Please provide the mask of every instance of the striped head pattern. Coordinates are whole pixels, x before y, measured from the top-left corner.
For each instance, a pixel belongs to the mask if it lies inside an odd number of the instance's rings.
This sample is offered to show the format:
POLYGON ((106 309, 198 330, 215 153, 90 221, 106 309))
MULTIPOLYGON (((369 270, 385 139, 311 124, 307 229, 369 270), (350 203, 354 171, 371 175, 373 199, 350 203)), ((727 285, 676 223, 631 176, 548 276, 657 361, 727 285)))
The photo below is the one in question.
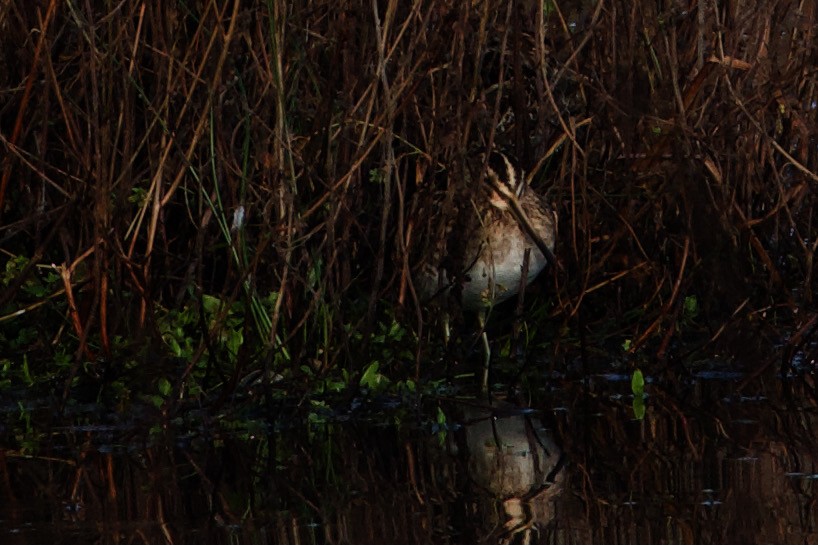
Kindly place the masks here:
POLYGON ((512 163, 506 155, 498 152, 492 152, 489 157, 486 173, 486 179, 491 189, 490 201, 493 206, 501 210, 507 210, 509 206, 509 199, 520 200, 526 192, 527 185, 523 172, 512 163))

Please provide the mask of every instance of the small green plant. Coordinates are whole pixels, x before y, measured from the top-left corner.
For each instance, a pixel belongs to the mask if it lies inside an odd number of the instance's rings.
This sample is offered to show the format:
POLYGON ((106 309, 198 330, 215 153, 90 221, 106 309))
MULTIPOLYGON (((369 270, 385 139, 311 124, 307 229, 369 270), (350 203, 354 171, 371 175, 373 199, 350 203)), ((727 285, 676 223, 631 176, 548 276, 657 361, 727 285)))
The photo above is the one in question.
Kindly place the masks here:
POLYGON ((198 304, 192 302, 177 310, 169 310, 160 316, 157 323, 161 337, 171 355, 184 361, 193 361, 196 357, 196 365, 192 368, 186 384, 185 396, 195 396, 201 393, 206 373, 217 363, 224 367, 219 374, 229 374, 238 363, 239 351, 244 342, 244 331, 246 316, 244 305, 240 302, 229 303, 211 295, 203 295, 198 304), (203 347, 207 348, 202 352, 203 347))
POLYGON ((438 406, 436 415, 436 419, 433 430, 436 435, 439 445, 441 446, 445 445, 446 440, 449 427, 448 426, 448 420, 444 411, 438 406))
MULTIPOLYGON (((388 368, 390 372, 396 368, 400 368, 401 364, 414 361, 413 349, 416 338, 394 316, 388 315, 386 319, 378 323, 376 331, 370 339, 369 355, 371 359, 364 369, 359 382, 360 386, 372 392, 383 392, 392 386, 396 386, 403 389, 409 388, 409 383, 400 380, 396 385, 385 372, 388 368)), ((363 342, 363 335, 350 326, 345 327, 351 338, 358 342, 363 342)), ((414 389, 414 382, 410 386, 414 389)))
POLYGON ((383 183, 384 179, 384 173, 382 169, 373 168, 369 172, 369 182, 375 184, 379 184, 383 183))
POLYGON ((378 392, 384 390, 391 382, 386 376, 379 372, 380 362, 376 361, 373 361, 364 372, 360 380, 360 386, 374 392, 378 392))
POLYGON ((633 405, 634 417, 638 420, 643 420, 646 412, 645 401, 646 396, 644 388, 645 386, 645 382, 643 374, 640 369, 637 368, 633 373, 631 379, 631 387, 633 395, 633 405))
POLYGON ((13 365, 11 360, 4 358, 0 360, 0 391, 4 390, 11 386, 12 382, 12 372, 11 372, 13 365))
MULTIPOLYGON (((29 297, 35 300, 39 300, 52 294, 59 289, 61 278, 53 266, 38 266, 34 267, 34 273, 29 275, 21 285, 22 292, 29 297)), ((29 263, 29 259, 24 256, 12 256, 6 263, 3 273, 2 282, 3 286, 8 286, 22 273, 29 263)))
POLYGON ((19 453, 24 456, 31 455, 38 451, 40 435, 35 429, 32 424, 31 417, 31 411, 24 406, 22 402, 18 402, 19 415, 18 420, 23 423, 23 429, 18 431, 16 438, 20 446, 19 453))
POLYGON ((689 296, 685 297, 683 311, 683 316, 686 321, 692 321, 698 316, 699 310, 697 297, 694 294, 689 296))
POLYGON ((170 397, 173 389, 172 385, 168 379, 163 377, 158 380, 157 387, 158 393, 149 396, 148 399, 157 409, 161 409, 170 397))
POLYGON ((332 410, 325 400, 310 400, 310 411, 308 417, 308 422, 312 425, 310 429, 313 430, 312 426, 323 426, 328 423, 332 414, 332 410))

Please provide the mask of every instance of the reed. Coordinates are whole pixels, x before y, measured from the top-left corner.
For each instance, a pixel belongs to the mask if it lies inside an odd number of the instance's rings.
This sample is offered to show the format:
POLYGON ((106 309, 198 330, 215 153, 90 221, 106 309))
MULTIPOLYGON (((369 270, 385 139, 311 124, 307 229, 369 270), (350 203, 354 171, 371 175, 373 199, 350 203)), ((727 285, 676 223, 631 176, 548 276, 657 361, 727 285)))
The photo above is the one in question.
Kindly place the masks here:
MULTIPOLYGON (((528 171, 534 190, 547 195, 561 218, 557 252, 566 270, 543 276, 533 312, 555 326, 540 342, 558 362, 573 358, 580 343, 664 356, 690 331, 699 333, 698 349, 721 351, 748 325, 773 341, 794 327, 802 341, 815 333, 800 317, 815 303, 816 221, 816 16, 812 2, 762 0, 719 6, 701 1, 688 9, 645 0, 445 3, 435 0, 162 2, 41 1, 0 5, 0 233, 5 271, 0 298, 1 352, 13 360, 25 352, 45 359, 70 346, 73 378, 87 362, 133 354, 167 354, 167 316, 188 314, 179 334, 191 342, 180 385, 199 369, 222 384, 237 384, 250 371, 265 369, 293 381, 323 380, 340 368, 360 370, 384 345, 372 337, 394 322, 410 334, 414 374, 422 371, 426 346, 440 339, 412 289, 410 270, 432 245, 447 244, 437 216, 410 221, 409 211, 432 191, 445 195, 441 215, 453 214, 474 192, 463 175, 470 159, 492 146, 511 151, 528 171), (241 331, 241 349, 219 348, 226 331, 241 331)), ((395 358, 393 372, 407 362, 395 358)))

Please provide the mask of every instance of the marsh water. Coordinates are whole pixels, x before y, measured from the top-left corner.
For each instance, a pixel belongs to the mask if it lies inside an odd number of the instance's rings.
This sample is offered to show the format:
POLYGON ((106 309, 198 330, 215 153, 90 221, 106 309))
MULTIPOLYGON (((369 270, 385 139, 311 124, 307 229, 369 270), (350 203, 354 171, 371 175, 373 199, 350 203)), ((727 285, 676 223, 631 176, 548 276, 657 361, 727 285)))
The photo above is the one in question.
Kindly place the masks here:
POLYGON ((52 399, 27 399, 24 391, 3 400, 0 444, 0 543, 281 543, 818 543, 818 464, 814 433, 818 424, 813 363, 807 361, 799 372, 766 369, 757 376, 735 371, 735 365, 712 360, 671 381, 647 378, 645 416, 636 420, 629 374, 589 373, 584 379, 555 378, 528 400, 471 397, 442 389, 439 395, 406 399, 370 397, 278 399, 248 391, 242 400, 229 400, 217 408, 179 405, 172 412, 146 400, 133 400, 117 409, 94 402, 57 405, 52 399))

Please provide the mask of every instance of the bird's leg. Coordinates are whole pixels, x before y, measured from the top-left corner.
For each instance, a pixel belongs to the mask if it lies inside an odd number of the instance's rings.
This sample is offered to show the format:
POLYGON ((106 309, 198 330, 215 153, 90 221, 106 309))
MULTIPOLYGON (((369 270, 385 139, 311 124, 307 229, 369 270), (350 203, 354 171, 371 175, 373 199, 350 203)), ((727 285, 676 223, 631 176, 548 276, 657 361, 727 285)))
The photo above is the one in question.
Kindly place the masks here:
POLYGON ((486 318, 487 310, 481 310, 478 314, 478 321, 480 328, 484 355, 482 379, 481 383, 482 393, 488 393, 489 365, 490 365, 491 351, 486 330, 486 318))
POLYGON ((526 248, 524 252, 523 262, 521 266, 521 273, 518 286, 517 297, 517 304, 515 312, 515 318, 512 329, 511 346, 510 354, 518 360, 518 363, 523 356, 520 344, 520 337, 523 324, 524 302, 525 290, 526 290, 530 264, 531 248, 526 248))

